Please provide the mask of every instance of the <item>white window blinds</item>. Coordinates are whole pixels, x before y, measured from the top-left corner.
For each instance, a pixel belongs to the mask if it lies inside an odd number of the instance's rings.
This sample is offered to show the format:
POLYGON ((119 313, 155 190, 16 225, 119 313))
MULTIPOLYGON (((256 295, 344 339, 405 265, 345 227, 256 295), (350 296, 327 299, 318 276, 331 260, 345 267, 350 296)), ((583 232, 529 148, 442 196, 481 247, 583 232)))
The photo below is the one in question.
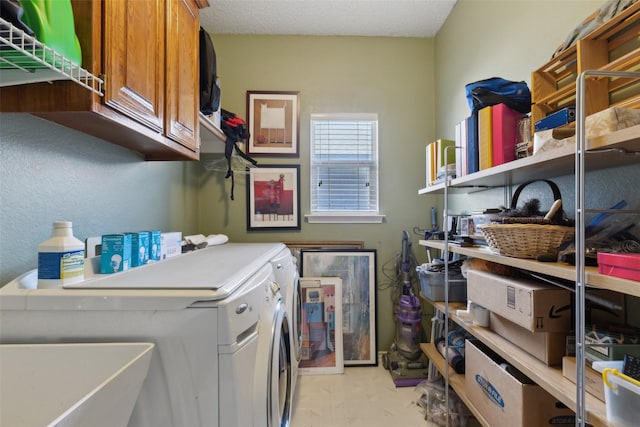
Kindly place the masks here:
POLYGON ((312 114, 310 122, 311 134, 311 213, 329 212, 378 213, 378 122, 376 114, 312 114))

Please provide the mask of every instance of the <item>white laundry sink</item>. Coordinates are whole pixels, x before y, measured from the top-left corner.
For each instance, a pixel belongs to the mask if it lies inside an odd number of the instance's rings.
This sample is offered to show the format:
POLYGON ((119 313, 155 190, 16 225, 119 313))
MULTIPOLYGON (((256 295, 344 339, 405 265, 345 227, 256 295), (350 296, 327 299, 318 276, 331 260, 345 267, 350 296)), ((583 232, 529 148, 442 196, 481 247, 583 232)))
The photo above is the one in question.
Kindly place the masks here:
POLYGON ((123 427, 127 425, 140 390, 148 371, 154 344, 150 343, 83 343, 79 344, 0 344, 0 423, 1 427, 86 426, 123 427))

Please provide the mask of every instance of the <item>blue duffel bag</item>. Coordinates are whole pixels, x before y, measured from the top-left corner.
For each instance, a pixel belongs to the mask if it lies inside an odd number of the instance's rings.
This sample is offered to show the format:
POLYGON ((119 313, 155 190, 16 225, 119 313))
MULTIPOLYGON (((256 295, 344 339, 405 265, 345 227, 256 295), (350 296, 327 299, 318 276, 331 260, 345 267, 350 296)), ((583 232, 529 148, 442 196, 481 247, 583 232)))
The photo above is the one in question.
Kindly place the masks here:
POLYGON ((528 86, 525 81, 516 82, 497 77, 494 77, 465 85, 466 95, 472 114, 487 106, 501 104, 505 104, 510 108, 524 114, 531 112, 531 93, 528 86))

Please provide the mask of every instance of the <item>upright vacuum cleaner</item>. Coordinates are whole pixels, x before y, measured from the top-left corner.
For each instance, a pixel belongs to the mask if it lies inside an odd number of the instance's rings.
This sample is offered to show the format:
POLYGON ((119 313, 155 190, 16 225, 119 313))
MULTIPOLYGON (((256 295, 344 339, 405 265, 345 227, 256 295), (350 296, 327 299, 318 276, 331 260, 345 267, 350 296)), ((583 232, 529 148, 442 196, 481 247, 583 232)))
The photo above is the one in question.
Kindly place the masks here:
POLYGON ((428 360, 420 348, 420 337, 422 312, 419 297, 414 293, 409 272, 410 268, 410 256, 411 246, 408 233, 403 230, 402 237, 401 272, 402 280, 402 293, 398 303, 396 315, 396 338, 388 353, 381 355, 384 368, 389 370, 396 387, 414 386, 428 377, 428 360))

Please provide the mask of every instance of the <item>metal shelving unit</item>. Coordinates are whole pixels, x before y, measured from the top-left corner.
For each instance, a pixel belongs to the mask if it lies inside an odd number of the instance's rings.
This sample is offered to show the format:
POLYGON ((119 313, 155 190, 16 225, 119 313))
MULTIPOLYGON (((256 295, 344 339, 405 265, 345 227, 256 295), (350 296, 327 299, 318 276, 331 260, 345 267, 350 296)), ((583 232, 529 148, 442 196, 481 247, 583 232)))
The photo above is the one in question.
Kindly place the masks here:
POLYGON ((585 265, 586 243, 585 228, 587 224, 585 217, 585 187, 586 157, 589 153, 589 146, 586 136, 586 78, 615 78, 636 79, 640 78, 640 72, 592 70, 585 70, 578 77, 576 81, 576 134, 575 157, 575 224, 576 230, 575 235, 576 261, 575 266, 576 274, 575 319, 576 359, 576 426, 585 427, 589 421, 586 398, 585 345, 586 313, 585 298, 588 281, 587 270, 585 265))
MULTIPOLYGON (((600 427, 608 426, 604 403, 586 393, 584 365, 585 361, 585 294, 588 288, 605 289, 633 296, 640 297, 640 289, 635 281, 600 274, 596 267, 586 267, 583 262, 585 251, 584 220, 585 170, 594 170, 638 163, 638 155, 611 155, 611 151, 635 154, 640 151, 640 124, 597 137, 586 139, 584 117, 585 88, 584 78, 640 78, 640 72, 585 71, 578 80, 577 99, 577 127, 576 144, 543 155, 525 158, 459 178, 448 179, 443 183, 419 190, 417 194, 443 194, 445 214, 448 208, 448 196, 453 193, 470 193, 480 188, 510 186, 539 175, 540 168, 544 167, 545 175, 560 174, 575 170, 576 216, 576 266, 560 263, 543 263, 533 260, 507 257, 495 254, 487 248, 461 247, 450 244, 448 240, 420 240, 420 246, 442 250, 446 260, 450 251, 470 257, 475 257, 502 264, 576 282, 576 344, 577 384, 572 383, 562 376, 561 370, 556 367, 549 367, 494 333, 483 328, 470 326, 454 314, 456 308, 464 308, 462 304, 448 303, 448 276, 445 275, 445 303, 434 303, 434 307, 445 315, 445 326, 450 319, 470 332, 540 385, 556 398, 576 412, 576 426, 584 427, 588 424, 600 427)), ((460 375, 452 374, 446 361, 430 345, 423 345, 423 351, 437 362, 436 366, 445 378, 445 384, 450 385, 465 400, 464 382, 460 380, 460 375)), ((618 214, 638 214, 637 210, 615 211, 618 214)), ((596 209, 588 209, 589 213, 602 212, 596 209)), ((471 405, 470 410, 478 417, 478 413, 471 405)), ((479 419, 484 426, 486 421, 479 419)))
POLYGON ((6 20, 0 18, 0 87, 39 82, 48 82, 56 80, 71 80, 100 96, 104 95, 104 81, 71 61, 59 53, 30 36, 6 20))

